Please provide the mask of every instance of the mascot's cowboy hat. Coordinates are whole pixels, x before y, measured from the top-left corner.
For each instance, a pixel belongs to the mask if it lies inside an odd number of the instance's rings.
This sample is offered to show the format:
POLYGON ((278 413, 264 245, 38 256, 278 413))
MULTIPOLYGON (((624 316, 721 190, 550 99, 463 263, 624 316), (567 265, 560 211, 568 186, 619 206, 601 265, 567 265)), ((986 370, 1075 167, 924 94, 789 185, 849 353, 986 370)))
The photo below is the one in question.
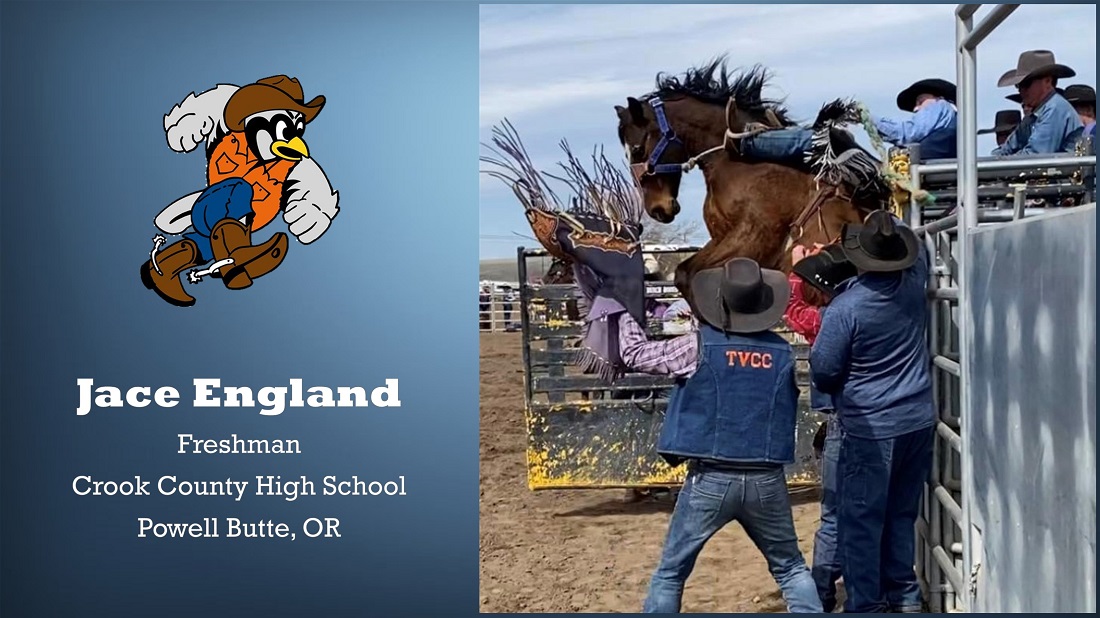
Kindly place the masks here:
POLYGON ((235 92, 227 103, 224 112, 224 119, 227 126, 231 131, 242 131, 244 119, 253 114, 273 110, 290 110, 302 113, 306 123, 311 122, 320 112, 326 101, 325 97, 320 95, 315 97, 307 103, 304 100, 304 92, 297 78, 292 78, 285 75, 279 75, 261 79, 254 83, 242 87, 235 92))
POLYGON ((1022 116, 1020 110, 1001 110, 996 113, 994 125, 992 128, 978 130, 976 134, 1003 133, 1007 133, 1015 130, 1022 120, 1022 116))
POLYGON ((919 257, 919 242, 914 232, 908 228, 899 225, 892 214, 883 210, 878 210, 869 214, 862 225, 845 224, 842 230, 842 245, 845 256, 857 268, 871 272, 892 272, 908 269, 919 257))
POLYGON ((722 266, 703 270, 695 274, 690 285, 691 304, 697 316, 715 328, 734 333, 753 333, 770 329, 781 321, 786 310, 790 294, 788 279, 782 272, 760 268, 759 263, 747 258, 733 258, 722 266))
POLYGON ((825 247, 818 253, 803 258, 794 265, 793 272, 809 284, 824 293, 831 298, 835 296, 837 286, 844 281, 858 274, 857 269, 847 258, 842 247, 838 244, 833 244, 825 247))
POLYGON ((896 102, 899 109, 908 112, 912 112, 916 105, 917 98, 922 94, 927 94, 943 98, 953 104, 956 102, 956 86, 952 83, 942 79, 932 78, 918 81, 901 91, 897 96, 896 102))
POLYGON ((998 81, 998 87, 1011 87, 1035 78, 1047 76, 1057 78, 1066 78, 1076 76, 1075 71, 1067 66, 1056 63, 1054 53, 1048 50, 1030 50, 1020 54, 1016 69, 1006 72, 998 81))

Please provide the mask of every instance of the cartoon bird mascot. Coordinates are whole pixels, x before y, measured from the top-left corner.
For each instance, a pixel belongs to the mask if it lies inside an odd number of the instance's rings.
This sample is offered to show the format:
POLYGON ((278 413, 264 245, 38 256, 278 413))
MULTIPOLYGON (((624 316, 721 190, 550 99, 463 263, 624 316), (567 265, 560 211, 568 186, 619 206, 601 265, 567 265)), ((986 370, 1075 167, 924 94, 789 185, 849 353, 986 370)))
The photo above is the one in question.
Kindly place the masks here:
POLYGON ((269 77, 243 87, 224 84, 197 95, 192 93, 163 118, 168 145, 176 152, 189 152, 205 142, 207 163, 207 187, 177 200, 155 217, 155 226, 166 235, 183 235, 182 239, 162 249, 165 238, 159 234, 154 239, 154 248, 140 272, 142 283, 172 305, 183 307, 195 305, 195 299, 186 292, 179 276, 189 268, 188 279, 193 285, 207 275, 220 279, 229 290, 249 288, 254 280, 274 270, 285 258, 289 243, 286 233, 278 232, 259 244, 253 244, 252 234, 270 223, 280 211, 291 233, 303 244, 310 244, 322 236, 338 213, 338 193, 333 191, 323 169, 316 163, 302 137, 307 124, 317 117, 326 102, 322 95, 306 102, 299 80, 282 75, 269 77))

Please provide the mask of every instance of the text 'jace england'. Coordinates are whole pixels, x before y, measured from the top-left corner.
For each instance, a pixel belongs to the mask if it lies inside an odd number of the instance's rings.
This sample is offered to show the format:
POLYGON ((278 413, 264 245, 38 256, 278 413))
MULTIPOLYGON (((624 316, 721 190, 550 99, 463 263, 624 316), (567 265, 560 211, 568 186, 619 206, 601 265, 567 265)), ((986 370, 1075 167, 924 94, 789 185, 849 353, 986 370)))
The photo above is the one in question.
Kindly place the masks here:
MULTIPOLYGON (((375 388, 368 394, 364 387, 335 387, 316 386, 304 389, 302 379, 289 379, 289 386, 277 387, 267 386, 254 391, 251 387, 221 386, 220 379, 195 378, 193 382, 194 388, 193 407, 219 407, 252 408, 259 406, 261 415, 274 416, 281 414, 288 408, 313 407, 400 407, 397 379, 385 379, 385 385, 375 388)), ((116 386, 95 386, 92 378, 79 378, 77 382, 79 393, 78 417, 86 415, 94 408, 143 408, 152 404, 164 408, 174 407, 179 404, 180 392, 171 386, 163 386, 156 389, 146 386, 135 386, 124 391, 116 386)))

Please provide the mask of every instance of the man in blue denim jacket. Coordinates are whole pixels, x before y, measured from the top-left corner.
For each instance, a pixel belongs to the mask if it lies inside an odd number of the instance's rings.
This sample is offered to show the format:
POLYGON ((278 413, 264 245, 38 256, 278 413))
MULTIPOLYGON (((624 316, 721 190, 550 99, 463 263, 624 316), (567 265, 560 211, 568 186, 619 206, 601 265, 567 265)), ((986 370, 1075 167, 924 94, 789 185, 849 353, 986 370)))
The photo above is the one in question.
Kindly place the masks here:
MULTIPOLYGON (((955 106, 956 86, 942 79, 925 79, 914 83, 898 94, 896 102, 901 111, 914 113, 903 121, 878 116, 871 119, 884 141, 900 147, 910 144, 919 144, 922 159, 956 158, 957 110, 955 106)), ((746 156, 771 161, 801 160, 810 149, 813 131, 800 126, 766 131, 741 139, 739 144, 730 144, 746 156)), ((740 127, 729 127, 736 133, 740 127)))
POLYGON ((1067 66, 1056 63, 1053 53, 1047 50, 1033 50, 1020 54, 1017 69, 1006 72, 998 82, 998 87, 1016 87, 1025 111, 1032 110, 1004 143, 992 151, 994 156, 1044 154, 1072 152, 1084 128, 1076 110, 1056 88, 1058 79, 1075 76, 1075 71, 1067 66))
POLYGON ((923 486, 931 467, 935 417, 932 398, 929 354, 925 339, 927 318, 926 285, 929 269, 926 253, 913 232, 887 211, 875 211, 860 225, 846 225, 842 231, 844 255, 861 273, 840 285, 841 292, 829 305, 810 355, 811 376, 818 388, 833 395, 842 430, 838 467, 840 473, 838 529, 843 577, 847 594, 845 613, 921 612, 922 598, 914 570, 915 527, 923 486))
POLYGON ((796 384, 793 352, 788 341, 769 330, 782 321, 789 297, 787 278, 782 272, 761 269, 755 261, 736 257, 721 267, 701 271, 691 279, 689 303, 698 322, 698 332, 663 341, 647 341, 643 330, 628 314, 620 321, 619 340, 623 362, 636 371, 676 376, 681 379, 673 390, 657 445, 658 453, 673 466, 688 462, 688 474, 674 509, 659 566, 653 574, 644 606, 645 613, 679 613, 684 586, 706 541, 727 524, 737 520, 762 552, 791 612, 818 613, 823 610, 812 578, 798 545, 783 465, 793 463, 799 390, 796 384))

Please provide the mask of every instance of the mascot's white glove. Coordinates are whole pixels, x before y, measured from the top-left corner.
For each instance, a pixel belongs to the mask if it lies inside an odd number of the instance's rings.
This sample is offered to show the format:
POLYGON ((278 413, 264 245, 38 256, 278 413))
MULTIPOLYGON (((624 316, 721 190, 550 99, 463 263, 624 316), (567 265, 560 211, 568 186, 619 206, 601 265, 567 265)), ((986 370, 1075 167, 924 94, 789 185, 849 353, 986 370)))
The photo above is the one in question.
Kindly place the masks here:
POLYGON ((292 234, 303 244, 310 244, 322 236, 338 213, 338 193, 332 190, 328 180, 320 166, 312 158, 305 158, 297 163, 292 169, 287 178, 286 185, 287 198, 283 218, 292 234))
POLYGON ((164 127, 168 144, 172 150, 179 152, 189 152, 214 135, 220 124, 223 132, 229 132, 224 124, 223 111, 229 99, 238 88, 232 85, 222 84, 215 88, 197 95, 192 93, 170 111, 164 118, 164 127))

